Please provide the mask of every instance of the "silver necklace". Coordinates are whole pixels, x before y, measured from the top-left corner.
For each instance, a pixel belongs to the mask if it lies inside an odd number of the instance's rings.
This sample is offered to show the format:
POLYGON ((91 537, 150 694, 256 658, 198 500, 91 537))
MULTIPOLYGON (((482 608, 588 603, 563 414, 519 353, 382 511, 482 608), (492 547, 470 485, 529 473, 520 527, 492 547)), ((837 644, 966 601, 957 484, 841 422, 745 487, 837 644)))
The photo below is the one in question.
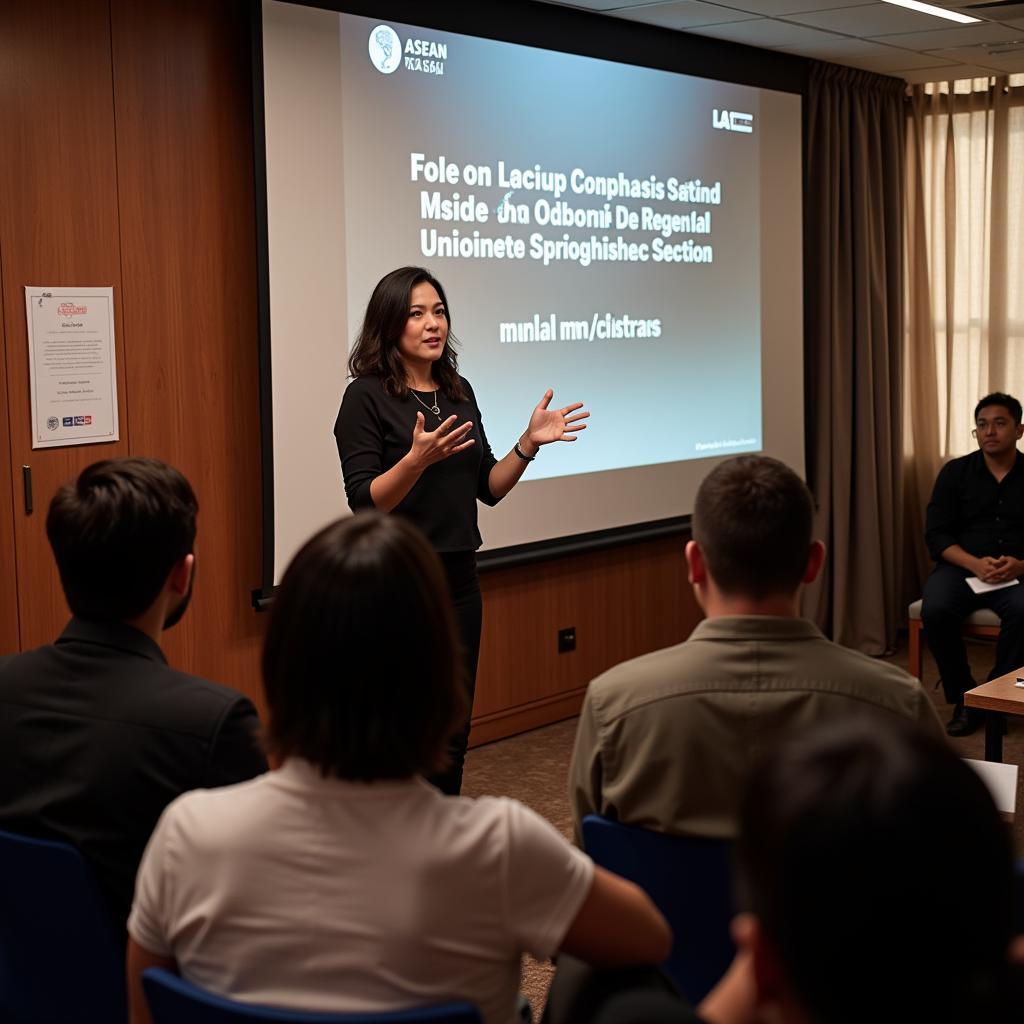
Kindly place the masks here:
POLYGON ((421 399, 419 397, 414 390, 410 388, 410 392, 419 404, 429 411, 440 418, 440 410, 436 400, 437 389, 435 389, 433 393, 432 402, 433 404, 429 406, 421 399))

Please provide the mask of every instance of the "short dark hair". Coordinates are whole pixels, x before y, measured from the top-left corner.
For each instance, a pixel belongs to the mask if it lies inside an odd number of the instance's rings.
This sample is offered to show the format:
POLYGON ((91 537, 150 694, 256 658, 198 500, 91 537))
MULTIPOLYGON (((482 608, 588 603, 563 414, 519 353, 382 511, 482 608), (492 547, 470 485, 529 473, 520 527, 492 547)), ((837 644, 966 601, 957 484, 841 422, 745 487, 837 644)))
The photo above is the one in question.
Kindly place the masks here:
POLYGON ((295 554, 276 591, 263 651, 263 679, 269 714, 266 738, 268 752, 279 758, 301 757, 317 765, 324 775, 359 781, 407 778, 417 773, 433 774, 447 765, 447 740, 466 715, 460 653, 453 613, 440 561, 419 530, 401 518, 370 511, 338 520, 316 534, 295 554))
POLYGON ((50 503, 46 524, 47 535, 55 557, 66 599, 73 615, 85 619, 123 622, 145 612, 154 603, 174 566, 193 550, 198 502, 188 481, 177 469, 157 459, 132 457, 99 461, 85 468, 75 481, 60 488, 50 503))
POLYGON ((434 287, 446 311, 449 333, 442 355, 432 366, 432 373, 440 390, 453 402, 466 398, 458 372, 457 340, 452 332, 452 318, 451 309, 441 283, 426 268, 409 266, 396 269, 383 277, 376 285, 369 300, 362 324, 348 362, 349 374, 353 377, 369 375, 379 377, 387 394, 404 398, 408 393, 405 371, 398 345, 409 318, 411 292, 418 284, 427 283, 434 287))
POLYGON ((702 550, 709 574, 717 587, 725 593, 758 597, 796 591, 805 573, 810 551, 814 502, 807 487, 794 471, 775 458, 745 454, 722 463, 709 473, 698 489, 692 521, 692 536, 702 550))
POLYGON ((1000 406, 1005 407, 1017 425, 1022 423, 1022 406, 1020 401, 1008 394, 996 392, 988 395, 979 400, 974 411, 974 420, 977 421, 980 411, 989 406, 1000 406))
POLYGON ((943 742, 895 715, 832 721, 781 744, 753 772, 743 800, 736 863, 739 905, 757 915, 794 992, 810 1018, 819 1024, 918 1020, 944 1024, 996 1020, 1007 979, 1007 949, 1012 935, 1013 867, 1010 837, 982 780, 943 742))

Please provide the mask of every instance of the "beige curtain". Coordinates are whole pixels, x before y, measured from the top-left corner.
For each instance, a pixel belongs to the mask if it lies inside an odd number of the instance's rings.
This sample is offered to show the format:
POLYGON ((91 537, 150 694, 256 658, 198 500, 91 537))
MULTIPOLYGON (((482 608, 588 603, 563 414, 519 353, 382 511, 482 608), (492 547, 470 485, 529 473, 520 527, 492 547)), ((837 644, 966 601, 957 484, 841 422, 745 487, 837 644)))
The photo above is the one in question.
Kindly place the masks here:
POLYGON ((972 451, 973 410, 978 398, 992 391, 1006 391, 1024 399, 1024 75, 913 86, 909 95, 907 143, 905 404, 904 408, 904 599, 917 598, 931 564, 923 543, 923 517, 934 479, 944 460, 972 451))
POLYGON ((807 453, 808 479, 818 507, 818 533, 828 545, 829 556, 820 582, 806 593, 804 608, 836 641, 874 655, 893 648, 900 609, 899 572, 902 559, 899 500, 901 485, 900 435, 902 419, 903 273, 902 255, 905 139, 904 84, 898 80, 832 64, 813 63, 809 82, 805 179, 805 318, 807 453))

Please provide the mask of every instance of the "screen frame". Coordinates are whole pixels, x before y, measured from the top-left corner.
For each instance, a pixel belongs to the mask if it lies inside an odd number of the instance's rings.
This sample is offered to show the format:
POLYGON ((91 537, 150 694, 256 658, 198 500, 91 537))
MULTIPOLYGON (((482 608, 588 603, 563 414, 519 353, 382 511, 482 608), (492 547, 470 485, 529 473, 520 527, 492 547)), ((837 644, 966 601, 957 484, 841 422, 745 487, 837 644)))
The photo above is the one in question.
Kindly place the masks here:
MULTIPOLYGON (((808 81, 812 62, 805 58, 670 30, 578 9, 520 0, 481 5, 411 3, 403 0, 380 3, 353 0, 277 0, 291 5, 397 21, 429 29, 453 32, 571 54, 794 94, 801 98, 801 171, 805 179, 808 81)), ((257 243, 257 291, 261 443, 262 555, 261 587, 251 593, 254 608, 268 608, 275 590, 275 543, 273 401, 271 363, 267 156, 265 125, 262 0, 250 0, 250 18, 256 239, 257 243)), ((479 569, 509 568, 630 543, 687 533, 691 516, 678 516, 587 533, 580 533, 480 552, 479 569)))

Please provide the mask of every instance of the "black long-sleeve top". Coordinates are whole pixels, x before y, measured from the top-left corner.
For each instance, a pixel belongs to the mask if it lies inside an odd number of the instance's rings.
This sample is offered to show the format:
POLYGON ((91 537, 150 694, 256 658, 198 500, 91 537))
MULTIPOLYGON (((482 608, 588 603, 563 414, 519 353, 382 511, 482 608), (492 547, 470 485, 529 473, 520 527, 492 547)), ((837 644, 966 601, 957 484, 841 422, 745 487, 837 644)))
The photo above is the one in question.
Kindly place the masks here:
POLYGON ((999 483, 985 464, 984 454, 980 450, 947 463, 938 475, 927 510, 925 540, 930 553, 936 561, 940 560, 942 551, 955 543, 976 557, 1009 555, 1016 558, 1024 557, 1024 456, 1018 451, 1015 465, 999 483))
MULTIPOLYGON (((453 413, 457 416, 456 427, 469 419, 474 425, 467 436, 475 439, 475 445, 428 467, 393 512, 403 515, 420 528, 438 552, 474 551, 482 544, 477 522, 476 500, 492 506, 497 503, 488 486, 489 471, 497 462, 488 443, 474 393, 465 378, 460 378, 467 398, 455 403, 438 390, 435 397, 441 414, 436 416, 410 393, 404 400, 386 394, 379 377, 363 376, 352 380, 344 394, 334 429, 348 503, 353 511, 374 507, 370 492, 371 481, 394 466, 410 449, 417 411, 424 414, 426 431, 434 430, 453 413)), ((434 402, 432 392, 415 392, 429 408, 434 402)))

